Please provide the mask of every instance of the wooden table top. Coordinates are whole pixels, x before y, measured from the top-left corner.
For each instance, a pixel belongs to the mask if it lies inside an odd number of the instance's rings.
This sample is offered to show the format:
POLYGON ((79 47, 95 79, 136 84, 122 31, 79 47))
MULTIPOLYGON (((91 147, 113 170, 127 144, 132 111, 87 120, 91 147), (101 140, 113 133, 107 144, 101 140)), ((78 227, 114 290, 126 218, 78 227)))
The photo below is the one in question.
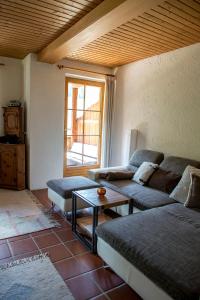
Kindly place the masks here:
POLYGON ((121 194, 120 193, 106 187, 105 186, 106 192, 107 193, 103 196, 99 196, 97 192, 97 190, 98 188, 87 189, 73 192, 76 196, 80 198, 92 206, 103 207, 105 208, 112 207, 124 204, 127 204, 129 201, 131 199, 121 194))

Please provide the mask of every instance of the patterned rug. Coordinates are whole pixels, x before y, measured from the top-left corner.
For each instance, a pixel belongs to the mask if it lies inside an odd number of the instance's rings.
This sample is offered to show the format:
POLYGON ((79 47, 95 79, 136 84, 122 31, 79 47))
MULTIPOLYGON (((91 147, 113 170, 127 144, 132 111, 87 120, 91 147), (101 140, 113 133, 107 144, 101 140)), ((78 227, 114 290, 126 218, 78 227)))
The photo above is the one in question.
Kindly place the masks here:
POLYGON ((52 220, 50 214, 46 213, 41 205, 36 198, 30 191, 26 190, 20 191, 16 191, 0 189, 0 239, 3 239, 15 236, 33 232, 50 228, 60 225, 54 220, 52 220))
POLYGON ((75 300, 70 291, 58 273, 48 257, 46 257, 46 254, 41 254, 35 256, 16 261, 0 267, 0 280, 1 284, 0 293, 0 300, 38 300, 40 299, 45 300, 75 300))

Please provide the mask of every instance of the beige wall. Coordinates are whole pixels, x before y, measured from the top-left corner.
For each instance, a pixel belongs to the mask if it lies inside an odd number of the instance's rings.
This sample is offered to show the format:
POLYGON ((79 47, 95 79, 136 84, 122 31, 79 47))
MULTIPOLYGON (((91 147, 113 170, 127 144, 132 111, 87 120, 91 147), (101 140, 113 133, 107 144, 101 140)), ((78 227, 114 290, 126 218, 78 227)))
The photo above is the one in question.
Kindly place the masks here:
POLYGON ((0 63, 4 63, 6 65, 4 66, 0 66, 0 135, 3 135, 3 116, 2 112, 1 107, 5 105, 11 100, 21 100, 23 95, 23 72, 22 63, 20 59, 16 59, 4 57, 0 57, 0 63))
POLYGON ((138 129, 138 133, 137 148, 148 148, 162 151, 166 153, 200 160, 200 44, 196 44, 191 46, 180 49, 157 56, 120 67, 117 72, 117 87, 114 112, 114 121, 112 135, 112 165, 118 165, 127 161, 128 157, 128 136, 131 129, 138 129))

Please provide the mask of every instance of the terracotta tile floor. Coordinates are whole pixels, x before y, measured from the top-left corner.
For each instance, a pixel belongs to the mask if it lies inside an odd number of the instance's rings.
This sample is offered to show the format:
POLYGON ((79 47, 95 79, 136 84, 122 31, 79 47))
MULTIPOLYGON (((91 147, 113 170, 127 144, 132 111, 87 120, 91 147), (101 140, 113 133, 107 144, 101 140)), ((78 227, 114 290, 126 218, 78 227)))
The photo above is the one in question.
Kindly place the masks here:
MULTIPOLYGON (((75 299, 80 300, 92 299, 99 300, 119 300, 123 299, 130 300, 137 300, 141 299, 129 286, 124 283, 122 279, 115 274, 110 268, 103 268, 103 261, 98 256, 91 254, 85 246, 77 240, 71 230, 71 226, 62 216, 55 212, 53 216, 62 227, 50 229, 8 239, 0 240, 0 264, 6 263, 13 260, 35 255, 39 253, 48 252, 49 256, 55 267, 62 277, 70 289, 75 299)), ((39 190, 33 192, 45 207, 50 207, 47 195, 47 190, 39 190)))

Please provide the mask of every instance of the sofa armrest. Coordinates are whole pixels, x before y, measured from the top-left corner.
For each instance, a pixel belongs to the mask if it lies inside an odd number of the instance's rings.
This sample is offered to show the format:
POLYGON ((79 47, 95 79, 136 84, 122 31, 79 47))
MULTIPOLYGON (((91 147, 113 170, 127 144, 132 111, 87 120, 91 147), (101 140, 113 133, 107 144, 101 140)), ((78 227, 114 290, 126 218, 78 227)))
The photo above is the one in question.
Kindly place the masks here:
POLYGON ((92 169, 88 170, 88 178, 95 181, 98 181, 101 173, 105 173, 111 171, 126 171, 129 169, 125 166, 116 166, 116 167, 100 168, 96 169, 92 169))

